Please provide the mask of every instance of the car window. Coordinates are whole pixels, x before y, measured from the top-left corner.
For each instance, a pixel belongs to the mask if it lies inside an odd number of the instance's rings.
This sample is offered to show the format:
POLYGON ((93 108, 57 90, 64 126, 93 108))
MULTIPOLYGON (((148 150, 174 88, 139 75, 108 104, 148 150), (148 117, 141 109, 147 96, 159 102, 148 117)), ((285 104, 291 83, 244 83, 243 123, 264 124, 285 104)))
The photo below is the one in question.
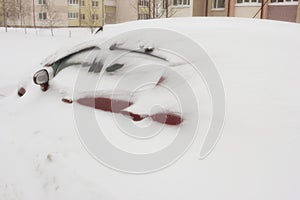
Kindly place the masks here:
POLYGON ((101 53, 99 48, 95 47, 90 47, 68 55, 60 59, 53 63, 51 67, 53 68, 54 72, 54 76, 56 76, 59 72, 68 67, 73 66, 87 67, 94 68, 95 71, 101 71, 103 64, 101 67, 100 61, 101 53))

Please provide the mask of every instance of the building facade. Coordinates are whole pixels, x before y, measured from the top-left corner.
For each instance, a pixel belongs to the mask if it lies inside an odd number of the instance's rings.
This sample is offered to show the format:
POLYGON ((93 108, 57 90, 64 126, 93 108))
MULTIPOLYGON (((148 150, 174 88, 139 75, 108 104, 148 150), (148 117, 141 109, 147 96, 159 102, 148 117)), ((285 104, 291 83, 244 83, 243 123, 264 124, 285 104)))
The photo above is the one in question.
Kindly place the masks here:
POLYGON ((68 17, 67 8, 68 5, 66 1, 54 0, 34 0, 32 6, 29 10, 32 10, 32 15, 29 14, 32 19, 31 23, 28 24, 28 26, 33 26, 42 27, 44 26, 49 27, 49 26, 53 27, 68 26, 68 20, 67 22, 68 17))
POLYGON ((224 16, 237 17, 256 18, 276 20, 291 22, 300 22, 300 9, 299 5, 298 0, 193 0, 194 2, 193 12, 193 16, 224 16))
POLYGON ((0 0, 0 26, 4 26, 49 27, 99 27, 107 24, 120 23, 135 20, 140 20, 160 18, 179 17, 206 16, 223 16, 238 17, 257 18, 277 20, 300 23, 300 8, 298 0, 125 0, 35 0, 0 0))
POLYGON ((124 0, 116 0, 116 8, 117 18, 116 22, 118 23, 135 20, 140 20, 161 18, 180 17, 193 17, 193 0, 128 0, 127 3, 124 3, 124 0))
POLYGON ((299 23, 300 23, 300 5, 298 5, 297 13, 297 17, 296 22, 299 23))
POLYGON ((105 24, 115 24, 116 22, 116 0, 105 0, 104 3, 104 20, 105 24))
POLYGON ((124 1, 125 0, 116 0, 116 23, 120 23, 130 21, 136 20, 138 19, 138 15, 137 8, 138 0, 127 0, 125 4, 124 1))
POLYGON ((99 27, 104 25, 106 16, 106 23, 115 23, 116 19, 116 6, 113 0, 90 0, 0 0, 0 25, 16 26, 37 27, 77 27, 81 26, 86 27, 99 27), (107 15, 105 12, 107 10, 107 15))
POLYGON ((48 0, 1 0, 1 5, 0 9, 2 25, 15 26, 29 27, 56 26, 67 26, 67 3, 64 1, 56 0, 52 0, 48 2, 48 0))
POLYGON ((68 0, 68 26, 73 27, 77 27, 81 26, 86 27, 98 27, 103 26, 104 22, 104 9, 103 0, 68 0))

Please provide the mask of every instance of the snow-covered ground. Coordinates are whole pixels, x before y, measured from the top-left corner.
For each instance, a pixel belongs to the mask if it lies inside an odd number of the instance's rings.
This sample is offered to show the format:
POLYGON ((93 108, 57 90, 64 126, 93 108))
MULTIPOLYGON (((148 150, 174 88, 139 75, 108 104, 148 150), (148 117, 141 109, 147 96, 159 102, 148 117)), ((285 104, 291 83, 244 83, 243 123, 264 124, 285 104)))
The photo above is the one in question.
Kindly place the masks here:
POLYGON ((300 25, 296 24, 261 20, 230 18, 179 18, 177 19, 131 22, 113 26, 96 36, 92 36, 89 31, 80 29, 69 37, 68 30, 56 30, 55 38, 50 36, 50 31, 36 34, 35 30, 30 30, 26 36, 22 30, 11 30, 7 33, 0 28, 0 161, 0 199, 20 199, 24 200, 41 199, 150 199, 261 199, 280 200, 284 199, 295 200, 300 198, 299 188, 300 182, 300 147, 300 95, 298 91, 300 83, 299 74, 300 25), (210 156, 203 160, 199 160, 200 143, 196 141, 184 156, 170 167, 155 173, 139 175, 126 174, 115 171, 101 165, 86 151, 77 135, 72 106, 59 101, 52 92, 42 93, 37 86, 32 85, 25 99, 16 96, 18 82, 31 78, 41 61, 59 49, 74 45, 85 40, 99 38, 108 38, 126 31, 144 27, 165 28, 176 31, 194 39, 205 50, 217 67, 224 84, 226 99, 226 117, 223 136, 210 156))

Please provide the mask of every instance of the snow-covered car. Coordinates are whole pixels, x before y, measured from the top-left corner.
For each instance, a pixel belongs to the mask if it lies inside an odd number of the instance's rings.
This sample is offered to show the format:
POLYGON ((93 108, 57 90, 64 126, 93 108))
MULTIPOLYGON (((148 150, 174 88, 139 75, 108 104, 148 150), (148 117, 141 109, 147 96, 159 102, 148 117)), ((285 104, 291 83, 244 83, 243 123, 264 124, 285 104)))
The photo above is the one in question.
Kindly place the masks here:
MULTIPOLYGON (((40 63, 27 80, 21 80, 19 87, 12 93, 0 99, 0 120, 3 124, 0 128, 0 159, 4 161, 0 168, 0 199, 20 199, 25 200, 46 199, 98 199, 166 199, 217 200, 222 199, 299 200, 300 137, 299 108, 299 64, 300 28, 299 24, 276 22, 265 20, 230 18, 175 18, 159 20, 145 20, 108 26, 90 41, 54 53, 40 63)), ((44 43, 40 48, 48 48, 44 43)))
MULTIPOLYGON (((178 126, 185 121, 189 123, 188 119, 193 115, 198 115, 198 105, 192 100, 193 96, 188 95, 187 87, 198 90, 196 96, 200 97, 197 103, 207 98, 209 94, 202 91, 205 83, 199 71, 195 70, 193 64, 204 65, 208 68, 214 68, 214 66, 205 52, 191 39, 174 32, 170 31, 148 28, 150 29, 140 29, 121 34, 110 38, 106 40, 98 39, 81 44, 62 53, 59 52, 51 56, 42 62, 41 67, 33 76, 33 82, 40 86, 41 90, 45 92, 49 90, 58 91, 63 94, 62 101, 66 103, 72 103, 74 102, 100 110, 110 112, 121 114, 134 121, 153 121, 167 125, 173 125, 178 126), (191 52, 195 52, 195 56, 202 59, 200 64, 183 57, 171 49, 166 49, 174 44, 186 53, 191 52), (178 99, 178 95, 183 95, 190 98, 187 102, 189 108, 183 111, 182 100, 178 99), (84 85, 88 79, 90 83, 83 89, 77 86, 84 85), (174 43, 175 38, 179 44, 174 43), (192 47, 194 42, 196 47, 192 47), (185 44, 181 44, 184 40, 185 44)), ((21 97, 26 94, 26 88, 20 87, 17 94, 21 97)), ((214 84, 221 83, 221 81, 217 79, 214 84)), ((207 104, 205 109, 209 109, 207 104)), ((222 86, 220 85, 222 93, 222 86)))
MULTIPOLYGON (((169 125, 179 125, 183 120, 179 111, 175 108, 179 106, 169 98, 167 104, 170 109, 164 111, 158 110, 152 114, 146 111, 141 113, 141 105, 146 108, 156 104, 162 106, 170 94, 169 92, 161 92, 166 85, 161 86, 163 82, 171 82, 172 79, 167 72, 167 67, 175 67, 175 64, 166 58, 167 55, 160 50, 158 46, 156 47, 142 45, 137 42, 130 40, 131 46, 126 46, 126 43, 111 43, 107 49, 103 48, 101 41, 97 40, 87 44, 83 44, 81 48, 77 46, 66 55, 52 60, 47 60, 43 68, 37 71, 33 76, 33 82, 40 86, 41 90, 45 92, 52 86, 52 80, 59 76, 58 79, 65 79, 55 86, 63 91, 66 96, 61 99, 66 103, 73 103, 75 100, 77 103, 105 111, 129 115, 132 120, 139 121, 149 117, 155 121, 169 125), (93 79, 102 83, 97 88, 93 90, 93 85, 83 91, 75 91, 77 96, 76 96, 71 92, 74 91, 76 74, 79 69, 81 74, 84 74, 85 81, 93 79), (69 98, 71 93, 77 99, 69 98), (138 113, 131 109, 138 109, 138 113), (152 92, 154 87, 157 92, 152 92), (147 99, 142 97, 147 95, 147 99), (83 94, 78 96, 80 92, 83 94)), ((21 98, 25 93, 26 89, 21 87, 17 93, 21 98)), ((179 80, 178 84, 185 79, 179 80)), ((181 63, 177 65, 185 65, 181 63)))

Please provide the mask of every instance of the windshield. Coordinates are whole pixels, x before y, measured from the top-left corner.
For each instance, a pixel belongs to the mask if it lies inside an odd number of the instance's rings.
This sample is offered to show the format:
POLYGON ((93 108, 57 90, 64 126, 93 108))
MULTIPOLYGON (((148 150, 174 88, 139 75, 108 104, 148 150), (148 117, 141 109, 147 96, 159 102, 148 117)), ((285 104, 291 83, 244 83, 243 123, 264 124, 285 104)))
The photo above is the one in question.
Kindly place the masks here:
POLYGON ((51 64, 54 72, 54 77, 61 71, 66 68, 71 66, 74 67, 89 67, 88 72, 100 73, 104 65, 104 63, 108 55, 113 55, 112 51, 119 51, 120 54, 123 54, 120 52, 127 52, 125 57, 130 56, 133 52, 134 56, 129 59, 124 60, 120 63, 110 63, 106 70, 108 72, 113 72, 118 70, 124 66, 124 63, 129 63, 134 59, 136 63, 140 58, 145 62, 144 56, 146 56, 148 61, 152 61, 150 58, 157 59, 161 61, 167 61, 167 59, 154 53, 155 48, 149 47, 141 47, 137 49, 133 49, 128 47, 125 47, 121 44, 114 43, 106 50, 100 50, 100 48, 96 46, 89 47, 78 51, 68 55, 58 60, 51 64))

